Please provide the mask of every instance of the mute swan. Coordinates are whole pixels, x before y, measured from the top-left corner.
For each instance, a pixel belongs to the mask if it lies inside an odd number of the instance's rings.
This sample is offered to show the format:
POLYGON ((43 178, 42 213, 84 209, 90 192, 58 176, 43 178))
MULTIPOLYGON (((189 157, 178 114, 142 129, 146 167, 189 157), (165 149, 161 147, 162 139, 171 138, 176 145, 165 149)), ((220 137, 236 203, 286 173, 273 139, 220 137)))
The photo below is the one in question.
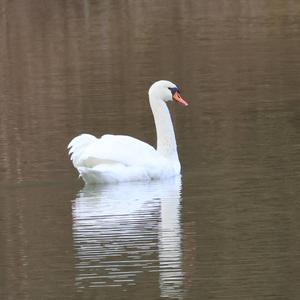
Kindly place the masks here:
POLYGON ((180 174, 181 167, 178 156, 175 135, 169 111, 165 102, 174 101, 186 106, 189 104, 181 97, 178 87, 169 81, 163 80, 153 83, 149 90, 149 100, 155 123, 157 138, 157 150, 150 145, 135 138, 129 136, 119 135, 104 135, 99 138, 89 134, 82 134, 76 137, 69 143, 68 147, 74 167, 76 168, 86 184, 93 183, 107 183, 114 182, 158 179, 171 177, 180 174))

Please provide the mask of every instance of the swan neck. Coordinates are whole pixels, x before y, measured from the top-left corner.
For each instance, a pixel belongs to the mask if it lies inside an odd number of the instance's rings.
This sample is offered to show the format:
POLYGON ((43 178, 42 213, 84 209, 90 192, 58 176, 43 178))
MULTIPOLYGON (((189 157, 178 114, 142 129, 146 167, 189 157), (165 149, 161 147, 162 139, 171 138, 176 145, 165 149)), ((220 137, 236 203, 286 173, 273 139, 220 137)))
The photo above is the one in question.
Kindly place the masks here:
POLYGON ((157 151, 161 154, 169 158, 172 158, 178 160, 177 148, 175 135, 171 117, 167 106, 165 102, 158 97, 150 93, 149 94, 149 100, 150 104, 153 114, 155 123, 157 138, 157 151))

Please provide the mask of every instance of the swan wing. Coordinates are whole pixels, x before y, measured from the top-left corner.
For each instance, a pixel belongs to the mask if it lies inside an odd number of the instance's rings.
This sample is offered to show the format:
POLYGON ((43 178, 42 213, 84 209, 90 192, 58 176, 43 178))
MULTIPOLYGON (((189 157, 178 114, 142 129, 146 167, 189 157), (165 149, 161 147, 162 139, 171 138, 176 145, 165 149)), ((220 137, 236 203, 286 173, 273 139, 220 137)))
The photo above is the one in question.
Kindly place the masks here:
POLYGON ((121 135, 104 135, 100 138, 87 134, 82 134, 71 141, 68 147, 71 158, 75 167, 85 167, 92 168, 102 164, 111 165, 138 166, 146 166, 149 168, 153 163, 157 164, 162 158, 156 150, 152 146, 133 137, 121 135))

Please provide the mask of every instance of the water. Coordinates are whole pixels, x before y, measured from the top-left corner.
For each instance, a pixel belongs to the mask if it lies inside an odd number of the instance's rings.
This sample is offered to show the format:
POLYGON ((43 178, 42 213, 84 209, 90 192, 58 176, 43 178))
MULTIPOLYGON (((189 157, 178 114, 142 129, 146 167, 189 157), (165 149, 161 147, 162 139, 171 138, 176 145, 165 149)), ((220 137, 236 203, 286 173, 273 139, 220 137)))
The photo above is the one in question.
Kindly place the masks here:
POLYGON ((300 6, 298 1, 129 1, 122 2, 62 1, 29 1, 22 3, 2 1, 0 5, 0 268, 0 299, 224 299, 298 299, 300 295, 299 282, 299 222, 300 136, 300 102, 300 6), (170 107, 175 126, 179 152, 183 170, 182 177, 160 182, 123 184, 84 188, 67 156, 66 144, 81 131, 99 135, 105 133, 128 134, 155 145, 155 131, 147 100, 147 91, 151 83, 159 79, 168 79, 178 84, 191 106, 185 108, 174 105, 170 107))

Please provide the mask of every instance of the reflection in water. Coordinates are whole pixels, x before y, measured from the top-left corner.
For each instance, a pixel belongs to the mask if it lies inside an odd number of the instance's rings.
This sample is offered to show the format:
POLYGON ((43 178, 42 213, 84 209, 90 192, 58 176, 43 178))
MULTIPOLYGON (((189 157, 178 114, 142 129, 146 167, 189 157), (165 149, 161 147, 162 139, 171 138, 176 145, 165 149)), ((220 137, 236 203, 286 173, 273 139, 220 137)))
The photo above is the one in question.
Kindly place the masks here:
POLYGON ((182 257, 181 244, 180 210, 179 204, 180 202, 179 193, 179 189, 172 192, 173 193, 172 198, 170 191, 166 198, 161 201, 161 211, 160 209, 161 220, 159 228, 159 252, 160 274, 160 281, 161 297, 175 297, 182 286, 182 281, 183 277, 181 255, 182 257))
POLYGON ((181 297, 183 274, 181 264, 180 196, 181 186, 181 178, 177 177, 164 181, 125 183, 115 185, 88 186, 79 192, 73 204, 73 233, 77 259, 76 267, 77 271, 76 282, 78 288, 102 286, 113 286, 134 285, 139 277, 146 272, 159 272, 161 295, 165 297, 181 297))

